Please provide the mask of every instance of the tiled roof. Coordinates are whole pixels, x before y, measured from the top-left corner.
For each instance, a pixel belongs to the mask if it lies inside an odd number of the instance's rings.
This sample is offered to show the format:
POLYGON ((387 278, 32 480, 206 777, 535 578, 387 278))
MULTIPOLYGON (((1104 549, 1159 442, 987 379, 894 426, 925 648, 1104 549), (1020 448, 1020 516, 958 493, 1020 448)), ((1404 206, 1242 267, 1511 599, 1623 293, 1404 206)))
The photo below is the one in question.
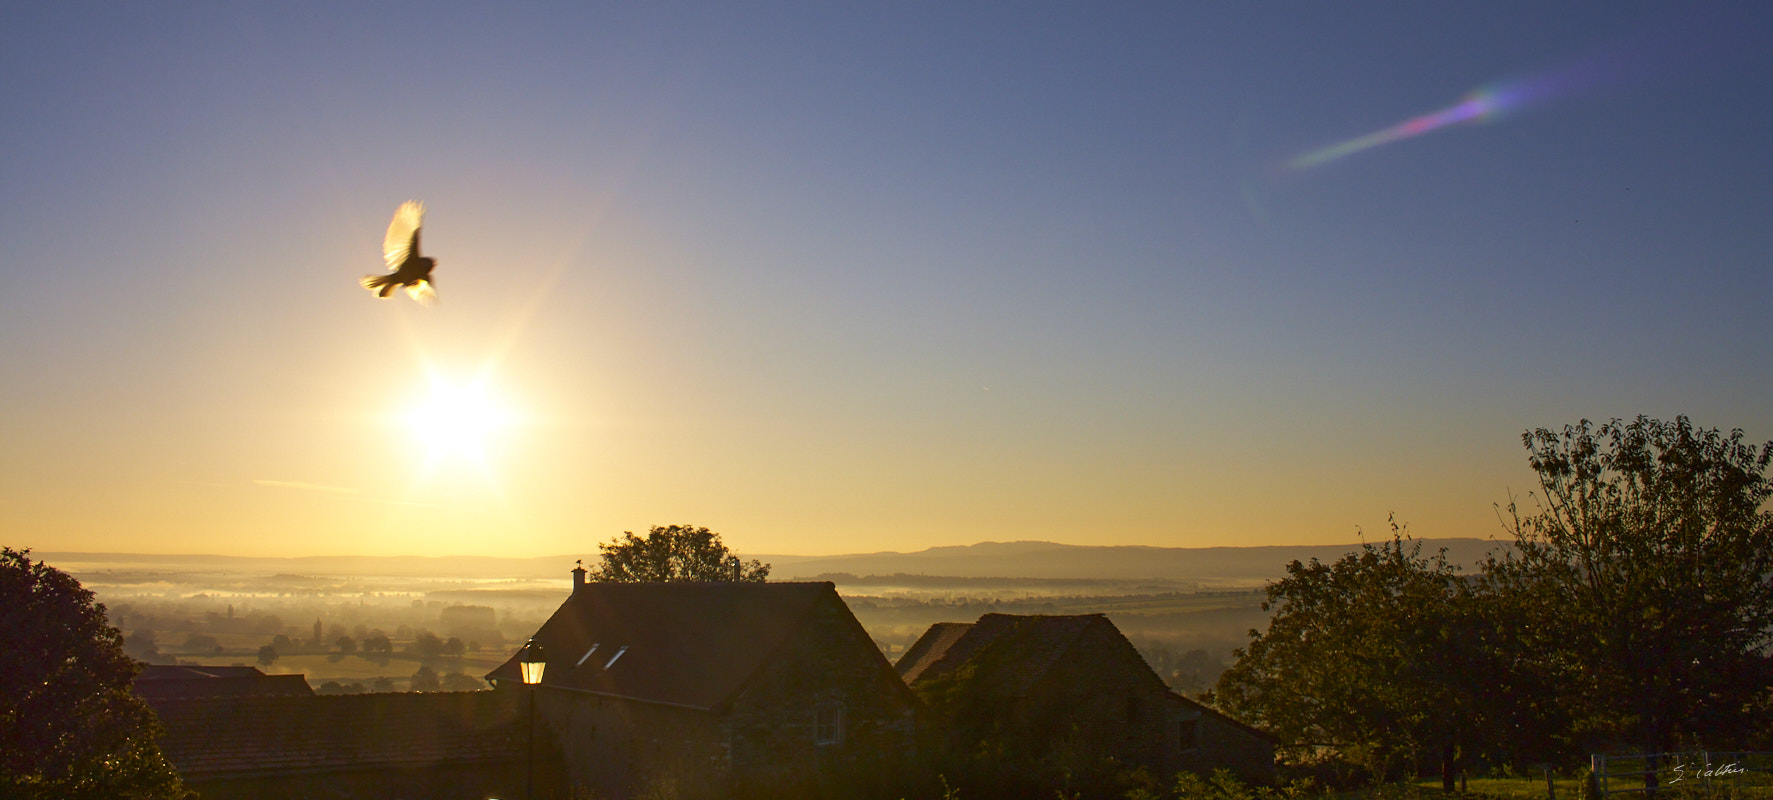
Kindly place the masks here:
POLYGON ((147 665, 134 681, 135 693, 147 699, 184 697, 295 696, 312 696, 314 692, 301 674, 267 675, 254 667, 239 666, 225 667, 147 665))
POLYGON ((988 649, 1004 657, 992 659, 997 666, 991 678, 994 685, 1012 695, 1021 695, 1037 683, 1090 627, 1098 625, 1114 626, 1101 614, 1066 616, 1026 616, 986 613, 974 624, 937 623, 901 659, 900 673, 909 682, 936 678, 955 669, 988 649), (920 663, 910 661, 927 639, 933 639, 920 663), (941 626, 963 626, 964 630, 936 630, 941 626))
POLYGON ((166 730, 158 745, 168 759, 186 778, 246 774, 274 774, 298 771, 522 759, 526 742, 521 692, 482 691, 478 692, 390 693, 296 697, 174 698, 149 701, 166 730))
MULTIPOLYGON (((832 583, 698 583, 598 583, 582 584, 534 635, 547 656, 542 685, 701 709, 715 709, 734 697, 747 681, 767 667, 770 658, 819 602, 842 603, 832 583)), ((521 681, 515 655, 486 676, 490 680, 507 684, 521 681)))
MULTIPOLYGON (((1035 616, 985 614, 975 623, 936 623, 902 656, 896 668, 908 684, 936 679, 972 661, 982 663, 989 660, 988 675, 979 676, 1008 696, 1025 696, 1093 626, 1105 626, 1127 649, 1135 649, 1105 615, 1035 616)), ((1273 742, 1273 736, 1175 692, 1169 692, 1178 701, 1273 742)), ((1161 679, 1146 666, 1150 680, 1162 686, 1161 679)))
POLYGON ((942 622, 933 624, 900 658, 895 665, 895 670, 907 684, 913 683, 928 669, 946 656, 950 648, 972 628, 973 623, 942 622))

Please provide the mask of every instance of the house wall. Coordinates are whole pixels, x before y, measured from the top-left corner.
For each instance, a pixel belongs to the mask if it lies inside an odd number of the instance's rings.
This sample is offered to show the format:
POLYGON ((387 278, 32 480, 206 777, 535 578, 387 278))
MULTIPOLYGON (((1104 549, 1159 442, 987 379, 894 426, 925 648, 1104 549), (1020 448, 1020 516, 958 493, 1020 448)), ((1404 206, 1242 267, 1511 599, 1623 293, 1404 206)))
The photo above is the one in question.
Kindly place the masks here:
POLYGON ((791 786, 817 793, 841 791, 841 796, 861 796, 886 789, 902 778, 915 755, 916 700, 848 610, 834 594, 830 601, 818 603, 761 674, 743 689, 723 718, 730 735, 735 792, 743 795, 777 796, 791 786), (841 709, 841 736, 838 741, 817 744, 817 716, 820 705, 841 709))
POLYGON ((726 730, 717 715, 704 711, 545 688, 538 697, 539 708, 566 758, 568 779, 577 795, 614 799, 645 796, 687 798, 724 796, 730 784, 731 756, 726 730))
POLYGON ((1113 771, 1139 766, 1161 782, 1181 771, 1208 773, 1226 767, 1247 781, 1266 783, 1273 781, 1273 751, 1268 739, 1170 691, 1119 632, 1105 620, 1082 631, 1069 644, 1037 636, 1008 635, 951 672, 919 683, 919 690, 938 712, 948 733, 947 752, 979 754, 948 765, 975 774, 981 786, 1002 796, 1050 796, 1052 782, 1091 782, 1098 789, 1107 786, 1113 771), (1184 742, 1185 724, 1194 736, 1184 742), (1031 684, 1024 676, 1041 675, 1031 684))
POLYGON ((1159 777, 1186 771, 1208 774, 1218 769, 1229 769, 1245 781, 1265 784, 1274 782, 1273 744, 1258 734, 1173 693, 1149 667, 1129 642, 1110 625, 1099 625, 1088 631, 1040 685, 1039 693, 1048 694, 1073 715, 1080 740, 1096 744, 1096 752, 1129 764, 1141 765, 1159 777), (1184 741, 1183 727, 1191 722, 1193 742, 1184 741))
POLYGON ((1272 784, 1275 780, 1274 747, 1271 741, 1216 714, 1196 710, 1198 748, 1183 752, 1180 769, 1206 774, 1221 768, 1228 769, 1248 783, 1272 784))
POLYGON ((1156 775, 1171 775, 1184 767, 1179 742, 1179 722, 1186 709, 1139 656, 1136 650, 1109 624, 1091 626, 1035 688, 1026 702, 1030 708, 1039 708, 1053 718, 1043 724, 1054 733, 1056 747, 1082 755, 1107 756, 1125 764, 1144 766, 1156 775))

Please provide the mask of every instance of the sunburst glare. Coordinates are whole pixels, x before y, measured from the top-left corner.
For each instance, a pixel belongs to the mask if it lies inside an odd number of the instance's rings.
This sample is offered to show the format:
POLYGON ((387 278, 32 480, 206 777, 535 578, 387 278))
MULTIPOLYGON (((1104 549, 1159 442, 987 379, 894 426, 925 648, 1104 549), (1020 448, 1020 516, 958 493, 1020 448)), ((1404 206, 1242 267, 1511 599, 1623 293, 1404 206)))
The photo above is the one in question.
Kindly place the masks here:
POLYGON ((434 375, 430 379, 429 393, 426 399, 417 404, 407 413, 405 421, 413 434, 426 447, 428 467, 448 459, 464 459, 486 469, 488 449, 500 433, 513 425, 516 418, 507 405, 489 391, 484 376, 469 382, 456 382, 434 375))

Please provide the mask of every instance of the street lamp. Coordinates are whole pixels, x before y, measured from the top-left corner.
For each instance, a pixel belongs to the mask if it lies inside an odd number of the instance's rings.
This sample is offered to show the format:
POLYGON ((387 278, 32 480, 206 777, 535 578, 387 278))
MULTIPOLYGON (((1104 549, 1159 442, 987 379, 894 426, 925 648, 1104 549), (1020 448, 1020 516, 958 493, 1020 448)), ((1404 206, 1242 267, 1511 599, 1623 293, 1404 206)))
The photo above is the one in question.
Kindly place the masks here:
POLYGON ((533 780, 535 708, 536 686, 540 684, 546 664, 544 649, 531 638, 519 652, 518 659, 522 681, 527 687, 530 695, 529 710, 528 741, 526 747, 526 798, 533 800, 533 780))

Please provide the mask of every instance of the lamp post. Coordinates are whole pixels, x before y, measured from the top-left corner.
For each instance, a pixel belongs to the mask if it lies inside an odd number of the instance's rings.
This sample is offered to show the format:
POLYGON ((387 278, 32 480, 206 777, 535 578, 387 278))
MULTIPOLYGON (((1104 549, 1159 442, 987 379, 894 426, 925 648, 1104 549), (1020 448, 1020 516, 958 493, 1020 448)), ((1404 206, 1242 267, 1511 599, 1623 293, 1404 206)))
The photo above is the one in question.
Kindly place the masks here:
POLYGON ((546 664, 544 649, 531 638, 519 652, 518 657, 522 681, 528 688, 529 696, 529 709, 528 740, 526 746, 526 798, 533 800, 533 781, 535 706, 536 687, 540 684, 546 664))

